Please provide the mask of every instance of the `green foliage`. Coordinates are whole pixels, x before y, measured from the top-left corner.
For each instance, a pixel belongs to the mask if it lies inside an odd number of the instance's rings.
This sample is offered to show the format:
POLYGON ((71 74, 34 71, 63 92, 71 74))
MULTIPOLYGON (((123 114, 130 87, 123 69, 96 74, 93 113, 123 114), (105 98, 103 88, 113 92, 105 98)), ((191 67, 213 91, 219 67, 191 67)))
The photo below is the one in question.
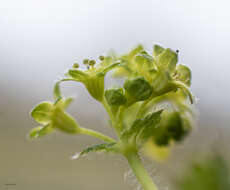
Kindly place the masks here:
MULTIPOLYGON (((65 76, 54 85, 54 103, 50 102, 43 102, 35 107, 31 113, 31 115, 41 126, 32 130, 30 134, 30 138, 41 137, 55 129, 72 134, 79 134, 83 132, 77 123, 65 110, 72 101, 72 98, 63 99, 61 91, 60 84, 66 81, 73 81, 82 83, 93 98, 102 103, 109 115, 112 127, 115 129, 118 136, 118 142, 128 142, 139 148, 150 138, 159 146, 168 146, 171 141, 177 142, 181 142, 186 135, 188 134, 192 127, 193 113, 191 105, 187 100, 190 99, 192 104, 193 98, 189 88, 191 81, 191 72, 188 67, 181 65, 177 65, 178 59, 178 53, 168 48, 164 48, 158 45, 154 45, 153 55, 149 54, 141 44, 128 53, 120 56, 114 54, 106 56, 99 56, 99 63, 92 59, 84 59, 83 62, 87 69, 81 69, 78 63, 73 64, 73 68, 68 71, 65 76), (113 69, 113 75, 123 77, 125 81, 122 88, 110 88, 105 91, 104 82, 106 74, 113 69), (162 108, 165 110, 155 111, 163 102, 168 102, 171 106, 162 108)), ((88 135, 93 135, 89 131, 88 135)), ((104 140, 108 138, 101 137, 104 140)))
POLYGON ((117 144, 115 143, 102 143, 104 144, 100 144, 92 146, 91 146, 85 149, 73 156, 73 158, 76 158, 86 155, 91 152, 111 152, 116 150, 115 145, 117 144))
POLYGON ((230 174, 229 167, 227 163, 221 156, 217 155, 211 157, 207 157, 205 160, 199 161, 194 162, 187 170, 183 177, 178 180, 176 184, 176 190, 225 190, 229 190, 230 188, 230 174))
POLYGON ((141 145, 150 138, 153 134, 153 132, 157 125, 160 121, 161 120, 161 116, 162 110, 155 112, 147 115, 147 116, 142 119, 136 119, 134 122, 131 126, 131 127, 123 131, 121 138, 122 140, 131 142, 136 144, 141 145))
POLYGON ((189 132, 191 130, 190 127, 189 122, 185 122, 186 118, 183 118, 179 112, 175 111, 173 112, 164 112, 162 115, 162 119, 157 128, 155 129, 153 137, 153 141, 158 145, 161 146, 165 146, 169 145, 170 141, 180 142, 189 132))
POLYGON ((91 59, 83 59, 83 65, 87 69, 83 69, 78 63, 73 64, 72 68, 68 70, 64 77, 55 83, 53 91, 54 97, 54 102, 43 102, 38 105, 32 110, 31 115, 41 126, 35 128, 30 131, 29 137, 33 139, 42 137, 56 130, 71 134, 79 134, 92 136, 100 139, 106 142, 106 144, 95 145, 84 150, 77 155, 80 156, 85 155, 90 152, 98 152, 98 151, 119 153, 125 156, 129 160, 145 190, 155 190, 156 188, 147 176, 147 172, 142 169, 139 164, 136 171, 135 163, 139 162, 137 155, 135 159, 129 157, 137 154, 139 150, 150 142, 159 148, 163 146, 167 149, 172 142, 181 142, 186 136, 192 128, 194 115, 192 106, 193 100, 193 96, 189 89, 191 82, 191 72, 188 67, 181 65, 177 65, 178 59, 178 53, 168 48, 164 48, 158 45, 154 45, 153 55, 144 49, 143 45, 139 45, 128 53, 120 56, 113 54, 106 56, 100 56, 98 61, 91 59), (117 136, 116 140, 96 131, 81 127, 65 110, 73 100, 72 98, 64 98, 61 92, 60 85, 67 81, 72 81, 82 83, 90 95, 102 105, 108 113, 111 126, 115 131, 117 136), (106 74, 111 71, 114 72, 112 76, 121 78, 124 83, 118 88, 111 88, 105 89, 105 80, 106 74), (141 170, 145 177, 138 172, 141 170))

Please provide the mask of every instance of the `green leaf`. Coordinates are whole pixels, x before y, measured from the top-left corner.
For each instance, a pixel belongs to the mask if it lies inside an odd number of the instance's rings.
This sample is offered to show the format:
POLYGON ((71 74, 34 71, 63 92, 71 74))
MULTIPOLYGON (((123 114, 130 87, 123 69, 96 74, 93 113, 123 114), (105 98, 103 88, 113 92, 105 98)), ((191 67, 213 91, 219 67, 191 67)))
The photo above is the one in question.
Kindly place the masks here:
POLYGON ((145 77, 138 77, 131 79, 127 79, 124 84, 124 87, 126 91, 129 95, 131 97, 135 100, 133 101, 142 101, 148 99, 151 95, 153 90, 149 83, 143 78, 145 77))
POLYGON ((31 116, 35 119, 34 120, 41 124, 45 124, 49 123, 52 110, 53 110, 53 104, 50 102, 43 102, 41 103, 36 106, 35 107, 31 112, 31 116))
POLYGON ((156 57, 161 54, 164 50, 164 48, 158 45, 154 45, 153 52, 153 56, 156 57))
POLYGON ((70 115, 63 111, 60 107, 56 107, 52 114, 51 121, 51 123, 53 127, 58 129, 64 132, 72 134, 76 134, 76 133, 80 132, 80 129, 76 121, 70 115))
POLYGON ((154 129, 161 119, 161 114, 163 110, 162 110, 155 112, 147 115, 147 116, 142 119, 136 119, 132 125, 128 130, 123 131, 121 138, 125 140, 131 140, 138 143, 139 144, 141 144, 147 140, 149 140, 147 139, 153 135, 153 133, 154 129))
POLYGON ((163 110, 162 110, 155 112, 146 116, 142 125, 144 126, 138 135, 137 140, 139 144, 143 144, 145 142, 152 136, 153 136, 154 131, 161 119, 161 114, 163 110))
POLYGON ((178 59, 178 54, 170 49, 168 48, 166 49, 162 52, 162 53, 158 55, 156 61, 157 65, 164 69, 166 71, 170 73, 172 73, 175 69, 178 59))
POLYGON ((91 152, 103 152, 101 151, 108 152, 116 150, 114 148, 114 146, 117 144, 115 143, 103 143, 105 144, 100 144, 89 147, 85 149, 79 153, 76 154, 71 158, 76 159, 81 156, 83 156, 91 152))
POLYGON ((61 99, 61 94, 60 85, 60 81, 59 81, 55 83, 53 92, 54 96, 54 100, 56 101, 60 99, 61 99))
POLYGON ((187 66, 183 65, 178 65, 176 69, 176 77, 175 75, 176 80, 179 80, 189 86, 191 85, 191 72, 189 68, 187 66))
POLYGON ((110 106, 119 106, 125 104, 126 102, 127 101, 122 88, 117 88, 119 89, 110 89, 105 91, 105 96, 106 100, 110 106))
POLYGON ((180 142, 189 132, 191 128, 189 123, 188 123, 186 118, 181 115, 180 112, 174 111, 172 112, 164 112, 164 114, 162 114, 162 118, 160 123, 158 125, 154 132, 153 139, 156 144, 160 146, 167 146, 171 140, 178 142, 180 142))
POLYGON ((44 136, 52 132, 53 130, 53 129, 49 123, 48 125, 34 128, 29 132, 29 137, 32 139, 36 139, 44 136))

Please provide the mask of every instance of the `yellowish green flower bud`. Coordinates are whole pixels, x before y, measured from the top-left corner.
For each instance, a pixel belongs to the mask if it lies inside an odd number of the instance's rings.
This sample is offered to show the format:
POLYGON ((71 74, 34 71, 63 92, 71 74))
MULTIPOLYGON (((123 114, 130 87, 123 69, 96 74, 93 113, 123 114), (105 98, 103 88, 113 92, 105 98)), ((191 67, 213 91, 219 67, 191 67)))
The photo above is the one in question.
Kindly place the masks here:
POLYGON ((127 93, 128 93, 130 97, 132 97, 134 101, 142 101, 148 99, 151 95, 153 90, 151 86, 144 78, 145 77, 137 77, 135 78, 126 80, 124 84, 124 87, 127 93))
POLYGON ((123 89, 121 88, 117 88, 119 89, 110 89, 105 91, 105 97, 109 105, 114 106, 119 106, 125 104, 126 102, 127 101, 125 95, 124 97, 123 89))

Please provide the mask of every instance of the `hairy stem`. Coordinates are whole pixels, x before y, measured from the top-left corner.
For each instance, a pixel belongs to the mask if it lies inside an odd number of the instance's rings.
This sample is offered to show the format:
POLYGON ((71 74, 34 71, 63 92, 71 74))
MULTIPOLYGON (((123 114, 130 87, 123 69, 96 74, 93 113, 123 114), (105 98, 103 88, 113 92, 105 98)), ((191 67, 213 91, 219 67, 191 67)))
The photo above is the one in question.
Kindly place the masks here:
POLYGON ((99 132, 89 129, 84 128, 80 128, 80 134, 82 134, 95 137, 109 143, 116 142, 113 138, 107 136, 99 132))
POLYGON ((124 156, 126 157, 131 168, 138 180, 142 186, 144 190, 158 190, 157 186, 154 183, 149 175, 147 171, 144 167, 137 153, 135 152, 127 154, 124 156))
POLYGON ((103 99, 102 104, 107 112, 111 120, 112 124, 112 126, 115 130, 118 137, 120 136, 120 131, 118 127, 115 122, 116 122, 116 118, 113 114, 110 108, 105 99, 103 99))

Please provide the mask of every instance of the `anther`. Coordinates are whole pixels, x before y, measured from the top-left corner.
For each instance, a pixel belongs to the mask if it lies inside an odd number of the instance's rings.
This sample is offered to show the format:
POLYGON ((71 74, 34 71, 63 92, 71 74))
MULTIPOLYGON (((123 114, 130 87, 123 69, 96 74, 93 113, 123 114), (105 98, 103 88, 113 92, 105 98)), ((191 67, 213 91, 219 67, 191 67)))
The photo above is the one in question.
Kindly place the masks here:
POLYGON ((73 68, 77 69, 78 67, 79 69, 79 64, 78 63, 74 63, 73 66, 73 68))
POLYGON ((96 62, 95 60, 89 60, 89 64, 90 66, 94 66, 96 62))
POLYGON ((84 59, 83 62, 84 65, 87 65, 89 63, 89 59, 84 59))
POLYGON ((102 55, 100 55, 99 58, 99 60, 103 61, 105 57, 102 55))

